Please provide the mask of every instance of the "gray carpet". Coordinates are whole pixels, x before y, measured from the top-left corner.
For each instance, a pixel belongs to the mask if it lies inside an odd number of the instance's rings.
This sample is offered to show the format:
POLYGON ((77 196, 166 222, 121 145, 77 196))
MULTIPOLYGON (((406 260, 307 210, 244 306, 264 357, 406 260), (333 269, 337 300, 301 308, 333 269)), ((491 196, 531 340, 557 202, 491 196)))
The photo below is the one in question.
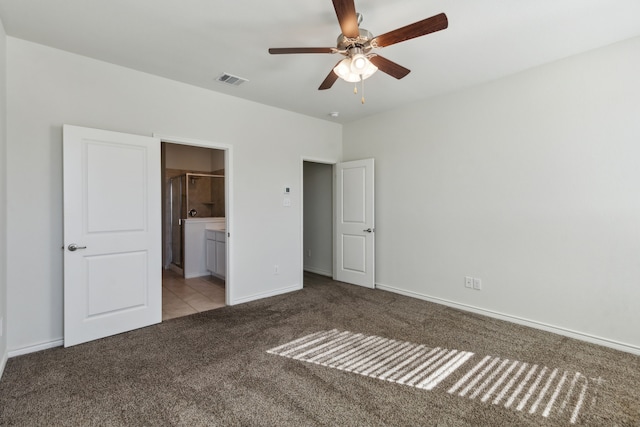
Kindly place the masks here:
POLYGON ((101 425, 364 426, 538 426, 551 425, 640 426, 640 357, 633 355, 426 302, 384 292, 333 282, 320 276, 306 275, 304 290, 251 303, 209 311, 67 349, 58 348, 9 359, 0 386, 0 425, 101 425))

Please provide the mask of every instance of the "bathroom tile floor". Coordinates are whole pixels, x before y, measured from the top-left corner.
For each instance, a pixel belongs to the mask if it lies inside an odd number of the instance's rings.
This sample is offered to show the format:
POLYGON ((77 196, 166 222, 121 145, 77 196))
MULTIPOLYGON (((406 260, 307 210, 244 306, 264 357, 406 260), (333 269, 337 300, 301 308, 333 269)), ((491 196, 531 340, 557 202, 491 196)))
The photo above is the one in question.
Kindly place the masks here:
POLYGON ((162 320, 166 320, 210 310, 225 306, 225 284, 224 280, 211 276, 205 276, 197 278, 185 279, 178 274, 170 270, 163 270, 162 303, 162 320))

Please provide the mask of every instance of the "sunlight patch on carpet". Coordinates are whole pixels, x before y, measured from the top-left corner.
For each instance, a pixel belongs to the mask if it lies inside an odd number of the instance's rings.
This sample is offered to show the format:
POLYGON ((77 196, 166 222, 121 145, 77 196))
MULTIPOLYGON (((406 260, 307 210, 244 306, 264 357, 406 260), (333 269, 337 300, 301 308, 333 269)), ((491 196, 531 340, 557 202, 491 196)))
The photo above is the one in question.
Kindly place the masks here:
POLYGON ((554 416, 567 418, 572 424, 576 422, 581 411, 590 396, 590 407, 595 404, 597 387, 603 382, 601 378, 590 379, 578 372, 563 371, 546 367, 496 357, 486 356, 474 366, 448 390, 448 393, 492 403, 532 414, 538 413, 544 417, 554 416), (593 383, 596 387, 590 388, 593 383))
POLYGON ((431 349, 421 345, 374 336, 370 336, 346 331, 331 330, 315 333, 267 351, 270 353, 320 365, 420 388, 431 390, 471 357, 474 353, 443 349, 438 347, 431 349))
POLYGON ((461 372, 456 372, 474 357, 474 353, 437 347, 431 349, 425 345, 333 329, 329 331, 319 331, 266 351, 272 354, 427 390, 432 390, 451 375, 456 382, 446 391, 450 394, 521 411, 546 417, 550 416, 564 418, 572 424, 576 422, 586 403, 591 407, 595 404, 598 386, 602 383, 602 379, 589 379, 581 373, 560 370, 497 357, 486 356, 461 372))

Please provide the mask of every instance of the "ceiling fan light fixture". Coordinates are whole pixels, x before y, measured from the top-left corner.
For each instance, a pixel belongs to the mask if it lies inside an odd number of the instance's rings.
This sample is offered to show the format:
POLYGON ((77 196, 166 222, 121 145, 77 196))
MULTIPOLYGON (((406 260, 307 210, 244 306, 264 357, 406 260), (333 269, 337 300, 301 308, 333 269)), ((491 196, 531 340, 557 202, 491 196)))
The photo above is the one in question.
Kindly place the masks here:
POLYGON ((368 59, 362 54, 360 53, 355 55, 351 58, 351 71, 357 74, 363 74, 363 72, 367 66, 368 59))
POLYGON ((336 75, 342 79, 349 82, 359 81, 359 76, 355 75, 353 76, 357 77, 357 80, 352 80, 353 78, 350 67, 351 63, 351 58, 345 58, 336 65, 333 69, 336 75))
POLYGON ((361 74, 363 80, 368 78, 374 74, 378 69, 378 67, 373 64, 369 59, 365 57, 365 61, 366 63, 364 69, 363 69, 361 74))
POLYGON ((362 55, 365 64, 361 71, 354 71, 353 58, 345 58, 333 69, 337 76, 348 82, 353 83, 370 78, 378 69, 369 59, 362 55))

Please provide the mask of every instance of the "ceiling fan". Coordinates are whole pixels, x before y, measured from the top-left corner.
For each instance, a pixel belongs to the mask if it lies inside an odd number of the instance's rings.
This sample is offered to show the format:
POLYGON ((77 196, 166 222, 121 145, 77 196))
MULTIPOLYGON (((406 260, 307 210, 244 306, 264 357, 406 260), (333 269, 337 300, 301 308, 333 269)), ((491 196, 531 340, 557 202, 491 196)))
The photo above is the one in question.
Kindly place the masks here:
POLYGON ((310 53, 333 54, 338 53, 346 57, 340 61, 336 65, 321 84, 319 90, 330 89, 339 77, 349 82, 355 82, 362 81, 369 77, 379 69, 385 73, 397 79, 405 77, 410 70, 373 52, 374 49, 381 48, 448 28, 448 19, 444 13, 439 14, 375 37, 368 30, 359 27, 363 17, 355 11, 354 0, 332 0, 342 33, 338 37, 336 47, 309 47, 269 48, 269 54, 299 54, 310 53))

